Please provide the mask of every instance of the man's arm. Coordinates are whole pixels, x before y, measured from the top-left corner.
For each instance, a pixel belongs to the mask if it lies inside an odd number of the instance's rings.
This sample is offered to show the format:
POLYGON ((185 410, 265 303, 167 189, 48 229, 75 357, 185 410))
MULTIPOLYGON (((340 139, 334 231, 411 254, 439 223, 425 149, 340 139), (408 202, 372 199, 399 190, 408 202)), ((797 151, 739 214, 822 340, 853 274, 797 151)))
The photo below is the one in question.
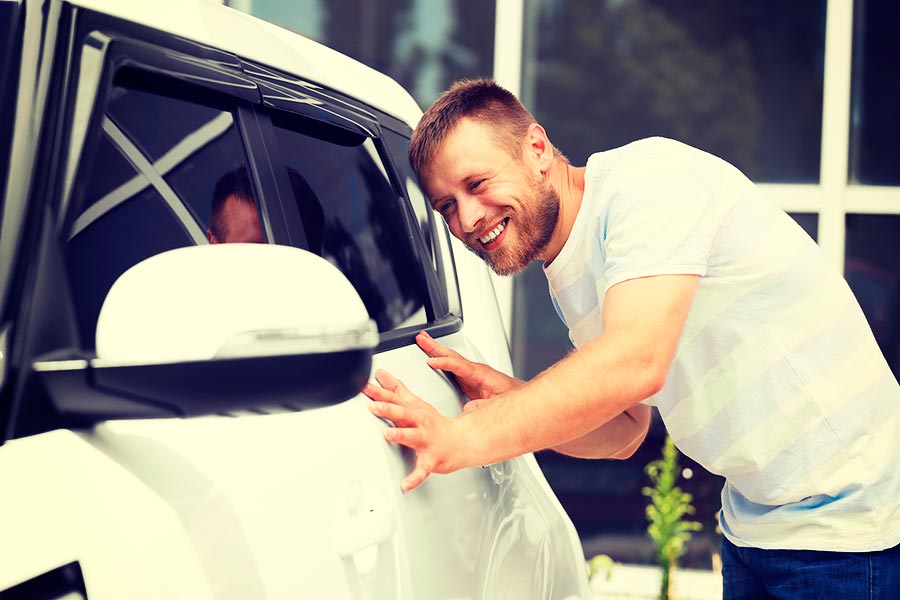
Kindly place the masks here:
POLYGON ((650 407, 642 404, 635 404, 596 429, 578 438, 553 446, 551 449, 560 453, 580 458, 595 459, 627 459, 638 449, 648 433, 651 417, 650 407))
POLYGON ((613 286, 605 297, 603 313, 604 333, 546 370, 528 383, 500 395, 490 402, 455 419, 443 417, 429 404, 419 399, 388 373, 380 371, 375 375, 382 387, 368 385, 363 391, 375 401, 370 406, 373 413, 392 421, 396 427, 385 431, 386 440, 416 449, 417 465, 401 486, 406 490, 416 487, 432 472, 447 473, 466 467, 499 462, 531 451, 563 445, 591 433, 662 388, 692 302, 698 277, 694 275, 666 275, 629 280, 613 286))
MULTIPOLYGON (((508 376, 485 364, 471 361, 435 340, 424 331, 417 335, 416 340, 421 349, 428 355, 427 364, 433 368, 452 374, 469 401, 464 407, 465 411, 474 410, 502 394, 522 386, 524 382, 508 376)), ((598 459, 605 458, 624 459, 630 457, 646 437, 650 421, 650 411, 647 406, 637 404, 586 435, 553 447, 555 451, 575 457, 598 459)))

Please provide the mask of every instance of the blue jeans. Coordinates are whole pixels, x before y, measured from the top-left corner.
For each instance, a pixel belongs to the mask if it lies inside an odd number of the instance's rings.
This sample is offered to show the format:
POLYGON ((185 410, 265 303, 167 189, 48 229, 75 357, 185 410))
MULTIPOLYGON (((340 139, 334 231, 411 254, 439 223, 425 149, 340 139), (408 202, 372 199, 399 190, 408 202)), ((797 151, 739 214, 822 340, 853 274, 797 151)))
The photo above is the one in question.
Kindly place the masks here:
POLYGON ((755 548, 739 547, 724 539, 722 546, 723 600, 895 600, 900 599, 900 545, 881 551, 860 553, 800 550, 766 550, 755 548))

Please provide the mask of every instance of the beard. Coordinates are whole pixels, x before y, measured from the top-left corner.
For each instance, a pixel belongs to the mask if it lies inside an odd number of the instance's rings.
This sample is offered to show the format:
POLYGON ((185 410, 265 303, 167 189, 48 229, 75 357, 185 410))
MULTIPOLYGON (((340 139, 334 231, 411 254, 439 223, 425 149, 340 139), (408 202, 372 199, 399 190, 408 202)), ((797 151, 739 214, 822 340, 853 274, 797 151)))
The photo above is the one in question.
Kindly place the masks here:
POLYGON ((560 198, 555 188, 545 179, 538 177, 531 178, 528 193, 522 199, 520 210, 509 215, 509 224, 513 224, 516 237, 513 243, 506 243, 491 254, 483 250, 479 241, 475 239, 465 245, 482 259, 499 275, 506 276, 520 273, 547 248, 558 221, 560 206, 560 198))

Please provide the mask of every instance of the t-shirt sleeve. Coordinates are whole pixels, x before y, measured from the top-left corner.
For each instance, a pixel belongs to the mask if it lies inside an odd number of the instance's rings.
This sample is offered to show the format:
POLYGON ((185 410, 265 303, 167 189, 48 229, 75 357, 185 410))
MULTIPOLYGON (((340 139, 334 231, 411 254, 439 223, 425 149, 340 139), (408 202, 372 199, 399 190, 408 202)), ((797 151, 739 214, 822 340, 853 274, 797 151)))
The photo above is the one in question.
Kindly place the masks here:
POLYGON ((721 216, 714 206, 714 194, 696 175, 686 168, 654 164, 653 160, 642 161, 636 156, 629 165, 625 165, 614 176, 612 193, 599 222, 598 234, 604 257, 605 292, 618 283, 630 279, 658 275, 693 274, 702 276, 706 274, 710 255, 721 221, 721 216))

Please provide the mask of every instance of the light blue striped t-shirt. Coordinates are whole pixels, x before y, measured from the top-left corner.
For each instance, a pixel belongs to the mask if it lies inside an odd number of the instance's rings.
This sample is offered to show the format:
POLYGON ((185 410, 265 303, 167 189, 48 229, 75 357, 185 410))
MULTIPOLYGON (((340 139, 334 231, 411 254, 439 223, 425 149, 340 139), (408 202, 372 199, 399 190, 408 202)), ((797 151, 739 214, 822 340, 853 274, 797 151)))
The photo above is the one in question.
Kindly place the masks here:
POLYGON ((619 282, 639 277, 672 274, 699 274, 697 291, 663 389, 645 403, 657 406, 676 447, 712 472, 727 478, 722 494, 721 526, 726 536, 737 545, 765 548, 867 551, 888 548, 900 543, 900 388, 878 348, 865 317, 843 277, 827 263, 818 247, 789 216, 765 199, 745 176, 723 160, 670 139, 651 138, 591 156, 587 164, 583 202, 563 251, 545 269, 554 303, 577 348, 603 333, 602 306, 606 291, 619 282))

